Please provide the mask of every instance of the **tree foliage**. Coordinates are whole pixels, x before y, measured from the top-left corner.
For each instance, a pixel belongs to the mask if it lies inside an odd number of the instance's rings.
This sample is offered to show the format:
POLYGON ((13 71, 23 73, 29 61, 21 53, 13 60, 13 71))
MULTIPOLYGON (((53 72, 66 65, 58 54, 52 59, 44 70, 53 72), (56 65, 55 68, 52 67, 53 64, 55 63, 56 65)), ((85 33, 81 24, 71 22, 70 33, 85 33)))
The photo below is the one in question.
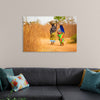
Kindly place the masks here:
POLYGON ((59 21, 63 21, 67 18, 64 16, 56 16, 53 18, 59 22, 59 21))
POLYGON ((54 18, 59 24, 61 22, 62 23, 75 24, 75 18, 72 16, 55 16, 54 18))
POLYGON ((73 39, 73 43, 77 43, 77 35, 76 34, 72 36, 71 39, 72 41, 73 39))
POLYGON ((73 16, 67 16, 66 19, 67 23, 70 24, 74 24, 75 22, 75 20, 73 16))

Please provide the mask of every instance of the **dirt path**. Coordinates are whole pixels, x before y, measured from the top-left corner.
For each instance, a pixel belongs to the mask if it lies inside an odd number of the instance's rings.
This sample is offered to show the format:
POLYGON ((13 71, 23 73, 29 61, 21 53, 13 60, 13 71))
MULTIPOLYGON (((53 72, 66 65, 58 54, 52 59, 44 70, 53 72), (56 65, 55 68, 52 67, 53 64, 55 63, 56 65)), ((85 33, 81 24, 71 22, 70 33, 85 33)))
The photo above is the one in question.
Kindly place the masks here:
POLYGON ((58 51, 63 52, 67 52, 65 51, 70 52, 76 52, 77 48, 77 44, 76 43, 72 44, 68 44, 67 41, 65 41, 64 46, 60 46, 59 40, 56 40, 55 44, 53 45, 50 44, 50 40, 48 39, 42 39, 40 40, 41 44, 41 50, 39 51, 45 52, 43 51, 51 52, 53 51, 56 52, 54 51, 58 52, 56 51, 60 52, 58 51))

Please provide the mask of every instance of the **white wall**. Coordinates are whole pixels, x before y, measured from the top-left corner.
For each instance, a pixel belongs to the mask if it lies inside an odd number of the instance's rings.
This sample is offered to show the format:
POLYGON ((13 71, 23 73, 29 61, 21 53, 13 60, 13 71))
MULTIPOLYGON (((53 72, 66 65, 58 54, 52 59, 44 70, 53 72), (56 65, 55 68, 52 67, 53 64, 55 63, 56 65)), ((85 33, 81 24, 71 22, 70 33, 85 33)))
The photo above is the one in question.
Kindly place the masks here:
POLYGON ((0 67, 21 67, 28 66, 33 67, 31 66, 38 67, 36 66, 43 67, 99 67, 100 69, 100 0, 0 0, 0 67), (23 52, 23 37, 22 20, 22 16, 34 16, 34 15, 38 16, 41 15, 46 16, 61 15, 70 16, 68 15, 77 16, 78 18, 78 48, 76 53, 74 52, 59 53, 55 52, 54 53, 50 53, 44 52, 46 53, 30 52, 23 52))

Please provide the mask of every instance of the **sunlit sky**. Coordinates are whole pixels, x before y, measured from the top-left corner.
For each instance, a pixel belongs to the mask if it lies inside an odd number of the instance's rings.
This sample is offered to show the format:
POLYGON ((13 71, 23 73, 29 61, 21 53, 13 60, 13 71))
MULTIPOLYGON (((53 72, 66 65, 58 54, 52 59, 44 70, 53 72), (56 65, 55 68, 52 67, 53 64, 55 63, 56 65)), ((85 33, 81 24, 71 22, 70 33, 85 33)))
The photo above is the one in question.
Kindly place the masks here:
MULTIPOLYGON (((23 16, 23 20, 26 21, 26 17, 27 17, 27 22, 30 22, 39 20, 39 23, 43 25, 47 23, 52 20, 54 20, 54 16, 27 16, 23 16)), ((74 16, 75 21, 77 24, 77 18, 78 17, 74 16)))

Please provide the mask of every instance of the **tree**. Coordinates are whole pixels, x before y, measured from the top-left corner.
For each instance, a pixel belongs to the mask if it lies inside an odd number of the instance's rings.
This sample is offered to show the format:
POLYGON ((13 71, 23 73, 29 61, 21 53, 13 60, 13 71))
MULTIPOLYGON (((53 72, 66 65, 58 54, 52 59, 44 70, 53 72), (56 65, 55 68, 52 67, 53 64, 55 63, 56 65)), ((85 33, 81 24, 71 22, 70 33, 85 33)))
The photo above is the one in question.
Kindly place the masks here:
POLYGON ((57 22, 58 23, 63 23, 61 24, 65 23, 66 17, 64 16, 55 16, 54 18, 57 22))
POLYGON ((70 24, 74 24, 75 22, 75 20, 73 16, 67 16, 66 19, 67 23, 70 24))
POLYGON ((56 16, 53 18, 59 22, 59 21, 63 21, 67 18, 64 16, 56 16))

